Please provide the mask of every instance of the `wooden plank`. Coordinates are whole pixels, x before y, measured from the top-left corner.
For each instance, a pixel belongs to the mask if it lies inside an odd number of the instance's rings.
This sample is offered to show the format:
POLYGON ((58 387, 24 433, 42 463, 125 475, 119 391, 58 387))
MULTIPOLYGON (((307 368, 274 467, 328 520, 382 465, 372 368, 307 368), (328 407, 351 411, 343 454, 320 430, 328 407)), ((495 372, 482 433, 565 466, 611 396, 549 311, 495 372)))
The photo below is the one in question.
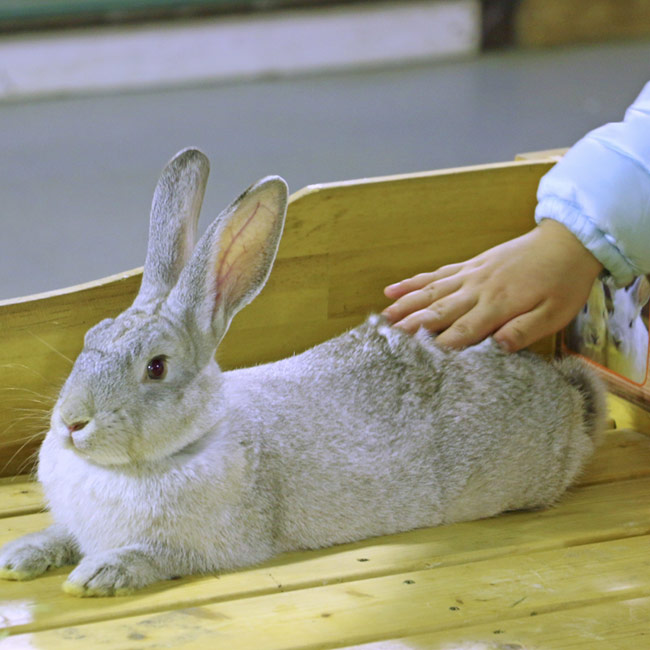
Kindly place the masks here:
MULTIPOLYGON (((387 303, 382 291, 383 285, 444 263, 465 259, 495 244, 525 232, 533 226, 536 187, 541 176, 552 166, 549 161, 526 161, 310 186, 291 196, 286 227, 275 268, 263 293, 234 321, 218 356, 225 369, 272 360, 310 347, 360 322, 370 310, 381 310, 387 303)), ((31 470, 30 460, 47 425, 47 415, 82 343, 85 330, 102 319, 115 316, 130 304, 140 284, 140 271, 136 269, 111 278, 37 296, 0 302, 0 437, 0 477, 31 470)), ((552 344, 549 338, 543 349, 549 350, 552 344)))
MULTIPOLYGON (((178 581, 160 583, 131 596, 114 599, 77 599, 61 595, 61 585, 70 569, 61 569, 30 582, 0 582, 0 590, 5 603, 29 603, 24 606, 16 606, 17 616, 5 615, 5 625, 20 631, 35 631, 57 626, 79 625, 93 621, 176 608, 196 607, 211 602, 221 602, 273 593, 310 589, 321 585, 356 581, 435 568, 452 567, 464 572, 468 565, 499 557, 509 558, 544 551, 650 533, 650 478, 579 488, 569 494, 558 507, 543 511, 507 514, 495 518, 409 532, 316 551, 285 554, 259 566, 215 577, 186 578, 178 581)), ((35 514, 0 520, 0 544, 26 533, 45 527, 49 520, 47 514, 35 514)))
POLYGON ((354 646, 347 646, 345 650, 449 650, 524 650, 536 648, 551 650, 640 650, 650 646, 650 598, 644 597, 564 610, 560 610, 516 620, 503 620, 498 617, 488 624, 407 637, 354 646))
POLYGON ((427 241, 431 242, 433 263, 455 254, 462 260, 483 251, 487 247, 527 231, 534 225, 533 217, 539 180, 552 166, 551 162, 544 160, 511 162, 396 176, 311 186, 295 194, 296 208, 309 209, 309 218, 328 222, 331 227, 327 253, 352 252, 369 248, 394 247, 400 256, 408 263, 408 250, 400 253, 401 248, 427 241))
POLYGON ((43 509, 44 505, 42 489, 39 483, 24 477, 9 477, 11 478, 0 479, 0 518, 22 515, 37 512, 43 509))
POLYGON ((133 649, 135 640, 143 647, 205 648, 207 643, 240 650, 282 650, 336 647, 413 634, 464 627, 496 621, 501 625, 513 620, 529 620, 535 615, 650 596, 650 565, 647 561, 648 537, 626 539, 523 555, 504 557, 459 566, 431 569, 283 593, 183 608, 146 615, 31 633, 8 638, 13 647, 45 647, 49 650, 110 646, 114 650, 133 649))
POLYGON ((614 419, 618 428, 629 428, 650 436, 650 412, 646 409, 620 396, 608 393, 608 408, 610 416, 614 419))
POLYGON ((321 321, 314 320, 308 321, 308 311, 302 314, 302 321, 292 328, 289 324, 270 326, 262 332, 258 329, 238 330, 232 330, 226 335, 229 341, 217 350, 217 359, 220 365, 225 368, 243 367, 272 361, 289 356, 298 350, 302 350, 312 347, 314 332, 318 331, 325 341, 362 322, 363 317, 355 316, 344 318, 333 318, 321 321), (252 337, 250 332, 256 332, 258 336, 252 337))
POLYGON ((650 3, 646 0, 639 0, 632 2, 620 2, 620 0, 573 0, 569 3, 564 0, 524 0, 518 4, 513 28, 517 45, 529 47, 542 47, 581 42, 601 42, 606 40, 638 38, 650 35, 650 3))
MULTIPOLYGON (((44 529, 52 523, 50 513, 43 511, 41 512, 5 517, 0 522, 0 546, 21 536, 44 529)), ((5 586, 6 582, 0 581, 0 586, 5 586)))
POLYGON ((631 430, 624 429, 607 432, 603 437, 599 447, 584 472, 579 478, 577 485, 587 485, 641 477, 650 476, 650 437, 631 430))

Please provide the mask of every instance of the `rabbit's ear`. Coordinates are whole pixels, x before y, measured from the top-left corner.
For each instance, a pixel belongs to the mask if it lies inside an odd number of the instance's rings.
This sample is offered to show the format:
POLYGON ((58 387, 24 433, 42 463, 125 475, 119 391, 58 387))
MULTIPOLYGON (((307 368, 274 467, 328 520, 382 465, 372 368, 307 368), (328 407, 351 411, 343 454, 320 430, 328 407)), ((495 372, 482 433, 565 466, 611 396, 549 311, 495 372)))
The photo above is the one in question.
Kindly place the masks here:
POLYGON ((148 247, 141 286, 134 306, 141 307, 152 304, 156 304, 166 297, 177 281, 195 246, 198 220, 209 173, 209 161, 203 153, 196 149, 189 148, 181 151, 174 156, 165 167, 156 186, 151 208, 148 247))
POLYGON ((185 267, 177 285, 169 296, 168 303, 173 311, 185 313, 198 329, 209 337, 209 344, 216 347, 226 331, 233 316, 260 292, 267 280, 277 253, 287 208, 288 192, 286 183, 281 177, 265 177, 252 186, 219 215, 200 240, 189 263, 185 267))
POLYGON ((638 309, 642 309, 650 300, 650 284, 648 280, 645 276, 638 276, 633 285, 633 293, 635 305, 638 309))

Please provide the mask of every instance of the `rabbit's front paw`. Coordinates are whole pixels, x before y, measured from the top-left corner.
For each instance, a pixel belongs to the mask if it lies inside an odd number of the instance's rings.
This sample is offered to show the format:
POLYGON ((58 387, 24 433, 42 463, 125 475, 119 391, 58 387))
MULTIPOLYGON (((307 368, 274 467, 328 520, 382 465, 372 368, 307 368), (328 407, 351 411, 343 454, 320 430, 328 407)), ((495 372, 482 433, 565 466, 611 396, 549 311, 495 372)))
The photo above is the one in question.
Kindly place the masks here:
POLYGON ((11 580, 29 580, 41 575, 51 567, 59 567, 76 561, 77 555, 76 547, 72 538, 60 527, 54 525, 44 530, 26 535, 5 545, 0 551, 0 578, 11 580))
POLYGON ((81 562, 70 574, 62 587, 66 593, 79 597, 118 596, 127 595, 161 578, 153 563, 146 553, 140 549, 118 549, 95 555, 85 557, 81 562))
POLYGON ((46 572, 51 567, 51 552, 29 539, 21 538, 6 545, 0 552, 0 577, 9 580, 30 580, 46 572))

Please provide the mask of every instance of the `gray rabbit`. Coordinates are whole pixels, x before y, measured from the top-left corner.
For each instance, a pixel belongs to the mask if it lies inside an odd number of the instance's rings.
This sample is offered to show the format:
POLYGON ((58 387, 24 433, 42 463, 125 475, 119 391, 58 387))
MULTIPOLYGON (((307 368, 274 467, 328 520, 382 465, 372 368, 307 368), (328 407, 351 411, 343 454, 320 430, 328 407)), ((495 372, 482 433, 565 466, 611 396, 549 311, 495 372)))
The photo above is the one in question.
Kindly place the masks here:
POLYGON ((528 353, 506 354, 491 340, 460 351, 442 349, 423 331, 409 337, 375 315, 345 334, 283 361, 222 373, 213 356, 234 315, 260 292, 268 277, 281 237, 287 203, 287 186, 280 177, 267 177, 250 188, 219 216, 195 246, 196 226, 209 166, 202 152, 187 148, 170 161, 156 186, 151 215, 149 242, 141 288, 132 306, 116 318, 103 321, 86 333, 85 345, 60 393, 39 458, 38 474, 55 524, 7 544, 0 553, 0 576, 28 580, 51 568, 77 562, 63 589, 78 596, 119 595, 172 576, 223 571, 259 562, 284 551, 322 547, 400 531, 491 516, 509 510, 540 507, 555 503, 581 470, 605 421, 602 385, 583 364, 570 359, 554 365, 528 353))

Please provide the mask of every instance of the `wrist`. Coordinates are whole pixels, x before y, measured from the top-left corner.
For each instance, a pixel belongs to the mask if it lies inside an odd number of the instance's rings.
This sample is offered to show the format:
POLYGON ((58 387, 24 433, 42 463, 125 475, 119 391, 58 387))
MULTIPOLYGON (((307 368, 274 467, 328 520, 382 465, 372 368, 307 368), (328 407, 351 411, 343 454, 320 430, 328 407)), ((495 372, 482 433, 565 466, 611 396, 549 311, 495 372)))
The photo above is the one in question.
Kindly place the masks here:
POLYGON ((595 280, 604 269, 603 265, 580 240, 565 226, 556 220, 549 218, 543 218, 539 223, 534 230, 542 240, 555 247, 562 247, 564 255, 569 255, 583 268, 585 273, 589 273, 595 280))

